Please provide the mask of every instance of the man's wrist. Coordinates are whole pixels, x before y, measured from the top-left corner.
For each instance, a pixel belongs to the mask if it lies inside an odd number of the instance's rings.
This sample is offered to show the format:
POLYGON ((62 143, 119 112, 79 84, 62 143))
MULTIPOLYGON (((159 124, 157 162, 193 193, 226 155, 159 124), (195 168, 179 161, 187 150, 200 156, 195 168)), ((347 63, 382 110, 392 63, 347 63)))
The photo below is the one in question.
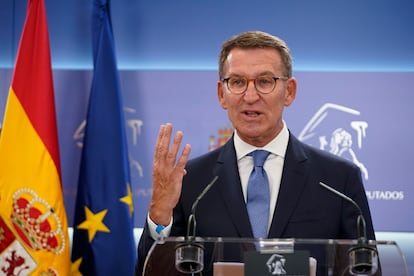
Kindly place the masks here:
POLYGON ((148 213, 149 217, 153 223, 154 222, 157 225, 167 226, 171 222, 172 212, 169 211, 171 210, 165 211, 160 211, 160 210, 155 208, 151 208, 148 213))
POLYGON ((171 216, 169 224, 165 225, 159 224, 155 222, 151 219, 150 215, 148 213, 147 218, 148 226, 150 231, 150 235, 155 239, 161 236, 162 236, 166 237, 169 236, 171 230, 173 219, 171 216))

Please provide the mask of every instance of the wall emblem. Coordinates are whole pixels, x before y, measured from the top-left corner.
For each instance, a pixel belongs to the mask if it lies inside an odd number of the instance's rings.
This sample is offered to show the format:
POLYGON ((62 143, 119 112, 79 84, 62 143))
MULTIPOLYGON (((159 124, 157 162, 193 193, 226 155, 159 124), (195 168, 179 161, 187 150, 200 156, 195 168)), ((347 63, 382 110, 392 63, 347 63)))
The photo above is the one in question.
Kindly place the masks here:
POLYGON ((351 161, 360 168, 363 178, 368 181, 369 175, 369 171, 363 161, 358 158, 358 153, 363 147, 363 140, 367 134, 368 122, 360 118, 360 111, 340 105, 331 103, 326 103, 314 114, 299 134, 298 139, 306 143, 347 159, 351 161))

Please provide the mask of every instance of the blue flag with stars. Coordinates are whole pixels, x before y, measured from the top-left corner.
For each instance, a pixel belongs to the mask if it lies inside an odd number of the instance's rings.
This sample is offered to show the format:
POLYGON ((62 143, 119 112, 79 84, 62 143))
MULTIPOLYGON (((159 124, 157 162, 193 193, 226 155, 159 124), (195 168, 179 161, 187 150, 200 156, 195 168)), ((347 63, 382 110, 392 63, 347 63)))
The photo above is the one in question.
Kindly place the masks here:
POLYGON ((109 0, 93 0, 92 23, 94 71, 87 115, 83 144, 75 211, 72 253, 72 275, 133 275, 136 258, 136 250, 133 232, 133 205, 130 178, 125 123, 123 113, 119 79, 116 62, 113 35, 110 14, 110 7, 109 0))

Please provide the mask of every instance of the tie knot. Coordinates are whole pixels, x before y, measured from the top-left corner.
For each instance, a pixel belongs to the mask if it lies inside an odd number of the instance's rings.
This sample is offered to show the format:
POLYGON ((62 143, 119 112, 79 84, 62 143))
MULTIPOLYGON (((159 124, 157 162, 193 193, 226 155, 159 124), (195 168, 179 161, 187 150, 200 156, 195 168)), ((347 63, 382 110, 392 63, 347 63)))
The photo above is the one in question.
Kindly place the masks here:
POLYGON ((256 150, 249 154, 249 155, 253 156, 254 164, 255 167, 263 167, 265 161, 270 153, 271 152, 269 152, 265 150, 256 150))

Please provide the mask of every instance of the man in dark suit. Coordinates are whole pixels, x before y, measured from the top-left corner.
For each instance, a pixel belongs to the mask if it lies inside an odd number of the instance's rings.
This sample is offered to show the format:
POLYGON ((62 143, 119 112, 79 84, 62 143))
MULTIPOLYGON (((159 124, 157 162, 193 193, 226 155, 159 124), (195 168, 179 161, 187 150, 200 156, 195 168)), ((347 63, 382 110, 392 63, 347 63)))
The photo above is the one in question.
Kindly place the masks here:
POLYGON ((353 163, 309 146, 301 142, 290 133, 283 119, 283 110, 294 101, 296 94, 296 80, 292 76, 292 62, 289 48, 283 40, 264 32, 246 32, 231 38, 223 44, 219 62, 218 98, 221 106, 226 110, 235 130, 231 139, 223 146, 211 152, 187 162, 190 151, 190 145, 184 145, 182 153, 178 153, 183 135, 180 131, 176 133, 170 146, 172 135, 172 124, 161 125, 155 152, 153 170, 153 193, 146 224, 138 248, 137 276, 142 273, 145 258, 156 237, 163 236, 185 236, 187 231, 187 222, 193 203, 213 177, 218 176, 218 180, 199 203, 196 212, 197 225, 196 236, 206 237, 295 238, 330 239, 354 239, 358 237, 356 222, 358 211, 354 206, 319 185, 322 182, 345 194, 356 202, 361 208, 366 220, 368 239, 375 239, 369 208, 362 181, 360 171, 353 163), (266 235, 254 235, 252 214, 249 218, 249 192, 250 174, 253 169, 253 158, 250 154, 256 150, 266 150, 269 154, 263 166, 268 183, 267 212, 263 212, 266 235))

